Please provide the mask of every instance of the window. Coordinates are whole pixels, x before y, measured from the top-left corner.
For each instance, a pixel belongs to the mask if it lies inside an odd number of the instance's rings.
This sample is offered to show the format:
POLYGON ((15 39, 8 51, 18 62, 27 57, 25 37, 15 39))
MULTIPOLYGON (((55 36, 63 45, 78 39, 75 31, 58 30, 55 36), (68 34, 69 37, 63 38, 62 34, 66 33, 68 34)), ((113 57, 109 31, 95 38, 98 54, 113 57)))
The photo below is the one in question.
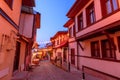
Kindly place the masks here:
POLYGON ((72 28, 69 28, 69 37, 72 37, 72 28))
POLYGON ((119 53, 120 51, 120 35, 118 38, 117 36, 118 45, 119 53))
POLYGON ((71 49, 71 64, 74 64, 75 66, 75 49, 71 49))
POLYGON ((93 24, 96 20, 95 17, 94 4, 95 3, 93 3, 89 5, 86 10, 87 14, 86 13, 87 19, 87 25, 93 24))
POLYGON ((11 9, 12 8, 13 0, 4 0, 8 5, 11 9))
POLYGON ((73 36, 75 36, 75 25, 73 25, 73 36))
POLYGON ((82 12, 78 17, 78 30, 79 32, 82 28, 83 30, 83 17, 82 12))
POLYGON ((59 45, 59 38, 57 41, 57 45, 59 45))
POLYGON ((63 61, 66 62, 67 60, 67 48, 64 48, 63 53, 63 61))
POLYGON ((101 0, 102 13, 103 17, 104 16, 113 12, 117 10, 118 10, 118 0, 101 0))
POLYGON ((70 28, 69 29, 69 35, 70 33, 69 37, 74 37, 75 35, 75 25, 74 25, 70 28))
POLYGON ((115 59, 115 51, 113 47, 109 41, 110 40, 102 40, 101 44, 102 48, 101 46, 102 52, 102 57, 106 59, 115 59))
POLYGON ((107 14, 111 13, 112 11, 112 9, 110 1, 111 0, 107 0, 106 2, 106 6, 107 14))
POLYGON ((60 45, 62 42, 62 37, 60 37, 60 45))
POLYGON ((94 41, 96 42, 91 42, 91 53, 92 57, 100 57, 100 50, 99 41, 94 41))

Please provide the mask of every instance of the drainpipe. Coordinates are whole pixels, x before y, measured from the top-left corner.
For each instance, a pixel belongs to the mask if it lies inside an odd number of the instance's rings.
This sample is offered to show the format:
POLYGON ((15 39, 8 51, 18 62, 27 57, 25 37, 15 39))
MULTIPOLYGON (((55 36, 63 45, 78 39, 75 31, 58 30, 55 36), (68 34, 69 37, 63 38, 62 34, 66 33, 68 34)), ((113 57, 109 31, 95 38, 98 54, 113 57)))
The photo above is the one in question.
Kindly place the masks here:
POLYGON ((82 68, 82 80, 85 80, 85 75, 83 65, 82 68))
POLYGON ((82 74, 82 80, 85 80, 85 75, 83 71, 82 74))

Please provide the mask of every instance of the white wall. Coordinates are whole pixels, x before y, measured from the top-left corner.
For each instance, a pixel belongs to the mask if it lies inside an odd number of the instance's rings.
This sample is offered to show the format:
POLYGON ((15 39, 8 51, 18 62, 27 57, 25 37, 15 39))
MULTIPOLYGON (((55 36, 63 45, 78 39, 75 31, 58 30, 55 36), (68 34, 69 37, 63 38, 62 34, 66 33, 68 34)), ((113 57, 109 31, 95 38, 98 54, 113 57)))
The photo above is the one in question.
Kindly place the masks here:
POLYGON ((34 15, 32 14, 28 14, 22 13, 21 16, 20 20, 20 24, 19 31, 21 35, 22 33, 25 37, 29 38, 32 38, 32 33, 34 20, 34 15))

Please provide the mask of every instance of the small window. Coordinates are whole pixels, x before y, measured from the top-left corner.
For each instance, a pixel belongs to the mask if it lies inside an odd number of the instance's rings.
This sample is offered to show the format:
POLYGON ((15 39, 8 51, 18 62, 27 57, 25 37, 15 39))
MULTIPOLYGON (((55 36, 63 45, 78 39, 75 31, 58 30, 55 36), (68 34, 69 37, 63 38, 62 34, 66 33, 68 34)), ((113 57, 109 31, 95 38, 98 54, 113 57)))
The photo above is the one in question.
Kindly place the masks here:
POLYGON ((4 0, 8 5, 8 6, 12 9, 13 0, 4 0))
POLYGON ((101 7, 102 11, 102 15, 104 16, 108 14, 110 14, 115 11, 118 10, 118 0, 101 0, 101 5, 102 9, 101 7))
POLYGON ((60 37, 60 45, 62 42, 62 37, 60 37))
POLYGON ((92 24, 96 21, 95 16, 94 3, 91 3, 87 8, 86 10, 87 14, 86 13, 87 19, 87 25, 88 25, 92 24))
POLYGON ((107 40, 102 40, 101 44, 102 48, 101 46, 102 52, 102 57, 106 59, 115 59, 116 55, 115 57, 115 50, 112 45, 109 41, 110 40, 105 39, 107 40))
POLYGON ((67 60, 67 48, 64 48, 63 53, 63 61, 66 62, 67 60))
POLYGON ((71 64, 74 64, 75 66, 75 49, 73 47, 71 50, 71 64))
POLYGON ((92 57, 100 57, 100 50, 99 41, 94 41, 96 42, 91 42, 91 53, 92 57))
POLYGON ((72 28, 73 27, 69 28, 69 37, 72 37, 72 28))
POLYGON ((74 37, 75 35, 75 25, 74 25, 70 28, 69 29, 69 37, 74 37))
POLYGON ((118 1, 116 0, 112 0, 113 9, 114 11, 118 9, 118 1))
POLYGON ((120 51, 120 35, 118 38, 117 36, 118 45, 119 53, 120 51))
POLYGON ((106 6, 107 14, 111 13, 112 11, 112 6, 110 0, 107 0, 106 2, 106 6))
POLYGON ((73 36, 75 36, 75 31, 76 33, 75 26, 75 25, 73 25, 73 36))
POLYGON ((57 45, 59 45, 59 40, 57 40, 57 45))
POLYGON ((83 17, 82 12, 78 17, 78 31, 82 30, 83 28, 83 17))

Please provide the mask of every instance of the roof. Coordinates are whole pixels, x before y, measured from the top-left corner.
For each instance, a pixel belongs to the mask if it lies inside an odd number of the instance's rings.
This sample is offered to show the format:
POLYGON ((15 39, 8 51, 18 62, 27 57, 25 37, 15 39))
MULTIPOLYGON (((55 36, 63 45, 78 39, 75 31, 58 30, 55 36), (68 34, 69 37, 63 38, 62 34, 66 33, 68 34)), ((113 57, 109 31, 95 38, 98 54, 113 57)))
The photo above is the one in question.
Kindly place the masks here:
POLYGON ((22 5, 24 6, 35 7, 35 0, 22 0, 22 5))
POLYGON ((68 47, 68 41, 67 40, 63 42, 59 45, 53 48, 59 48, 64 47, 68 47))
POLYGON ((64 27, 68 27, 75 21, 73 19, 69 19, 64 25, 64 27))
POLYGON ((63 34, 67 34, 69 32, 67 31, 59 31, 52 37, 50 38, 53 39, 57 37, 58 35, 63 34))
POLYGON ((66 15, 67 16, 69 17, 67 18, 74 18, 77 13, 91 0, 76 0, 76 1, 71 8, 66 15))

